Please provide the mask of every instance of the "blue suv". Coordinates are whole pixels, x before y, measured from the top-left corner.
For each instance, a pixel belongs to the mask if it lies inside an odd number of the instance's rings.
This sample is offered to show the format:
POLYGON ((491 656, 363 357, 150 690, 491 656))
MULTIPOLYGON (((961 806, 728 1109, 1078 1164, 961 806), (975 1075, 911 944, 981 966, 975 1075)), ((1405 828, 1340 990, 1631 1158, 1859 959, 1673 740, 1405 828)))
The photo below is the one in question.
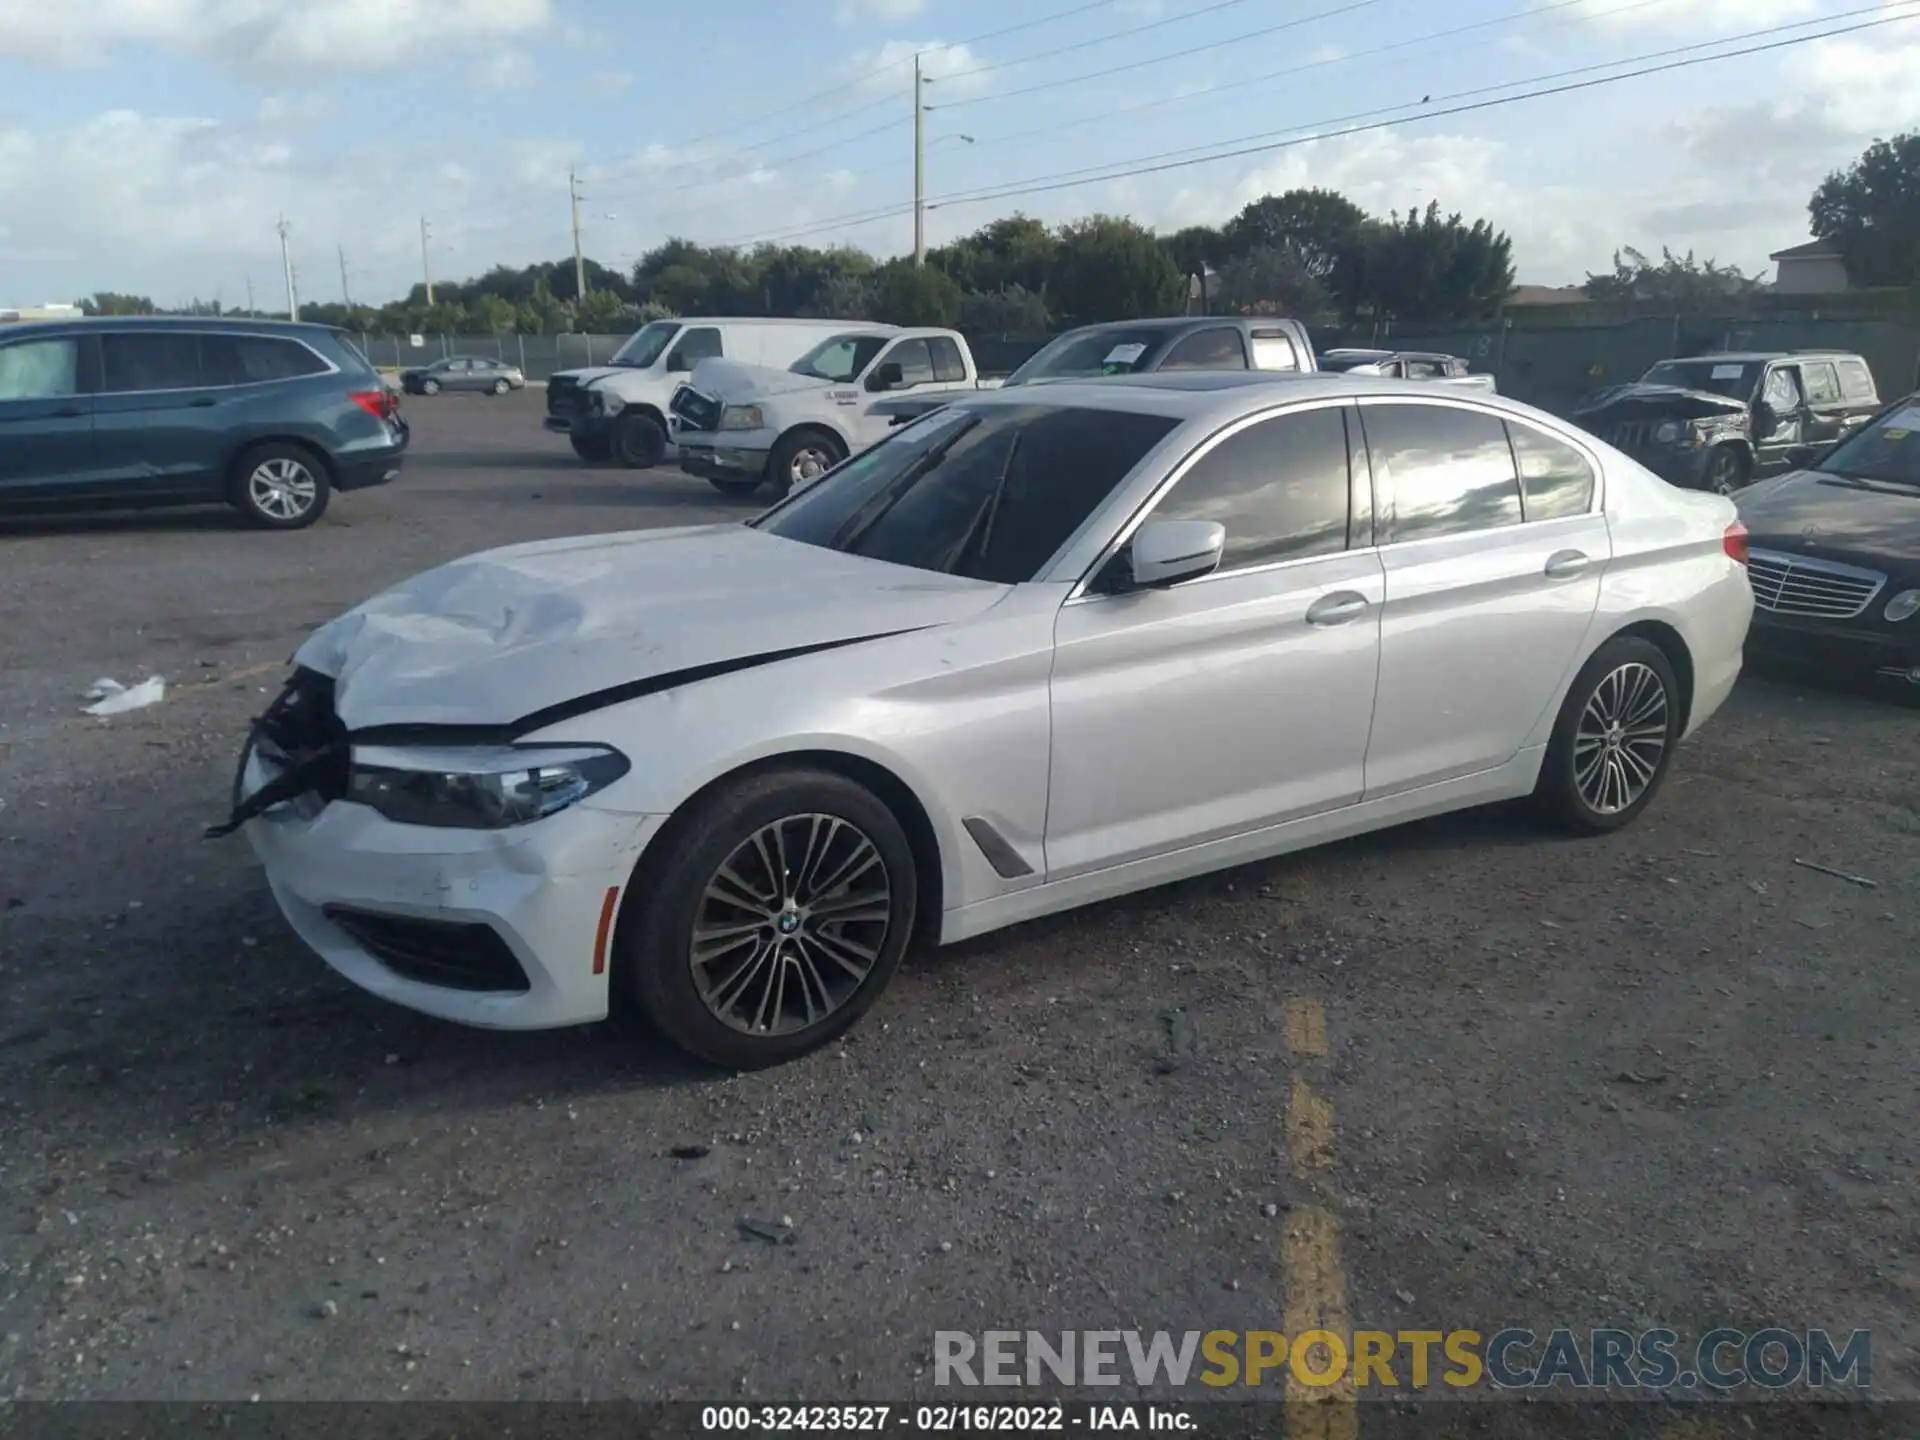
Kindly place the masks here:
POLYGON ((263 528, 298 530, 324 513, 331 493, 386 483, 398 475, 410 433, 399 413, 399 400, 345 333, 320 325, 211 318, 105 318, 0 326, 0 514, 227 502, 263 528))

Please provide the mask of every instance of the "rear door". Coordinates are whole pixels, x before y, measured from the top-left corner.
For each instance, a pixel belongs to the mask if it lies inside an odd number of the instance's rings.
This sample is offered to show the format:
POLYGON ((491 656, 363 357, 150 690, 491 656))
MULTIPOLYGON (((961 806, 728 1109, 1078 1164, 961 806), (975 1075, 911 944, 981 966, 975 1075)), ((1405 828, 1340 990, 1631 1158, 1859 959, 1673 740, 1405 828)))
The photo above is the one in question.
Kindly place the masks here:
POLYGON ((1848 435, 1861 428, 1878 412, 1880 405, 1874 378, 1866 362, 1858 357, 1841 357, 1836 363, 1844 403, 1843 434, 1848 435))
POLYGON ((198 334, 191 331, 155 328, 101 334, 102 381, 95 405, 95 438, 103 487, 129 499, 220 498, 226 453, 219 389, 204 382, 198 334))
POLYGON ((1825 445, 1836 443, 1847 429, 1848 407, 1842 395, 1836 365, 1830 360, 1806 360, 1801 363, 1800 371, 1807 404, 1807 419, 1802 438, 1802 444, 1825 445))
POLYGON ((1760 397, 1768 406, 1774 418, 1774 426, 1766 436, 1755 435, 1755 475, 1773 473, 1790 465, 1794 454, 1805 442, 1804 437, 1808 424, 1808 412, 1798 366, 1792 363, 1778 363, 1768 367, 1762 382, 1760 397))
POLYGON ((1544 430, 1465 403, 1363 399, 1360 410, 1372 463, 1385 583, 1378 698, 1365 770, 1367 800, 1499 767, 1514 757, 1557 698, 1585 648, 1611 546, 1592 463, 1581 449, 1544 430))
POLYGON ((53 336, 0 342, 0 502, 57 495, 69 487, 86 484, 95 466, 90 364, 92 343, 77 336, 53 336))

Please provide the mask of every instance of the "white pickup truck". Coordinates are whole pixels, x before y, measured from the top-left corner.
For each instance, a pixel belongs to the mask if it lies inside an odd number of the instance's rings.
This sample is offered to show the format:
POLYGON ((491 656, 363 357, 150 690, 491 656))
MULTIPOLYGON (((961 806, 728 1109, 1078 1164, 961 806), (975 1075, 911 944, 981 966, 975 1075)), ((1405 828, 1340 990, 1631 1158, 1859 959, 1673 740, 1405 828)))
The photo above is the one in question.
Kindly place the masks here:
POLYGON ((670 400, 669 430, 683 471, 704 477, 724 493, 746 496, 769 484, 777 496, 817 478, 849 455, 885 437, 895 418, 880 406, 887 398, 994 387, 998 381, 981 381, 965 338, 954 330, 849 324, 844 331, 824 339, 784 370, 720 359, 702 360, 670 400))

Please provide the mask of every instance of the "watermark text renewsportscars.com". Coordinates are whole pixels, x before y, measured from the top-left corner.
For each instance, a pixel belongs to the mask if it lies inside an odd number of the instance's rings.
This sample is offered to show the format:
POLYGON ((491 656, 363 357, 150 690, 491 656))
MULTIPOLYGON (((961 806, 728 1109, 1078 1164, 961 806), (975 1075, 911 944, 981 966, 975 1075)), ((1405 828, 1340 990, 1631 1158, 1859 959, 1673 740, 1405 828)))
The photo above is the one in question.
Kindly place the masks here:
POLYGON ((1871 1385, 1871 1333, 1866 1331, 1791 1330, 1774 1327, 1750 1332, 1727 1328, 1710 1330, 1688 1344, 1673 1329, 1505 1329, 1488 1334, 1473 1330, 1307 1330, 1291 1336, 1278 1331, 937 1331, 934 1337, 934 1379, 936 1386, 1189 1386, 1361 1391, 1490 1388, 1502 1390, 1779 1390, 1795 1387, 1863 1391, 1871 1385))

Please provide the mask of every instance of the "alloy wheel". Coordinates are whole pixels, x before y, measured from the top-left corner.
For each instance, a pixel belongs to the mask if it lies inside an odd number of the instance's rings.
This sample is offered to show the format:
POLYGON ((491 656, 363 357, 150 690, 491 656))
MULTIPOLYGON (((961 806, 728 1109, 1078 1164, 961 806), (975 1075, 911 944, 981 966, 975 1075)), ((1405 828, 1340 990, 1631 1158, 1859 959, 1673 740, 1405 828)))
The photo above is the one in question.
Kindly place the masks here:
POLYGON ((707 882, 696 910, 688 958, 697 992, 709 1011, 731 1029, 759 1036, 783 1035, 810 1028, 845 1005, 859 990, 885 951, 893 914, 891 880, 885 860, 871 838, 847 820, 822 813, 786 817, 757 829, 737 846, 707 882))
POLYGON ((795 453, 789 467, 789 476, 792 486, 796 488, 809 483, 818 478, 833 466, 833 458, 823 447, 810 445, 802 448, 795 453))
POLYGON ((1582 710, 1573 743, 1574 783, 1582 800, 1596 815, 1611 816, 1628 809, 1642 797, 1657 775, 1666 750, 1669 718, 1667 688, 1657 673, 1648 665, 1636 661, 1620 665, 1602 677, 1582 710))
POLYGON ((273 520, 294 521, 305 515, 315 504, 318 494, 318 482, 312 471, 295 459, 276 457, 261 462, 251 473, 248 480, 249 497, 259 512, 273 520))

